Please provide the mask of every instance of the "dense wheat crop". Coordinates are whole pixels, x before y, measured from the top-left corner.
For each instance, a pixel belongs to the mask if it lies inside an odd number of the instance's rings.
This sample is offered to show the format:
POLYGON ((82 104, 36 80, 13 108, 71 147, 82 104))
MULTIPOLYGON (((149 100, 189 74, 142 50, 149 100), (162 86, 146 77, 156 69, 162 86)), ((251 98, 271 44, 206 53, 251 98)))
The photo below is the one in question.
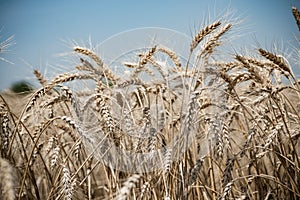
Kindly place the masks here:
MULTIPOLYGON (((1 155, 0 160, 0 199, 300 199, 300 193, 300 92, 299 83, 288 60, 275 52, 260 47, 249 55, 236 52, 225 60, 220 49, 235 24, 225 20, 218 20, 209 24, 197 33, 191 42, 188 60, 181 59, 177 53, 167 47, 157 44, 138 55, 138 63, 124 62, 124 68, 128 73, 124 76, 117 75, 92 49, 74 45, 73 51, 80 58, 75 72, 58 74, 50 80, 35 69, 34 74, 40 83, 40 88, 27 96, 16 95, 12 97, 6 94, 0 96, 1 155), (169 59, 168 65, 164 65, 156 60, 163 55, 169 59)), ((300 23, 298 9, 291 9, 299 26, 300 23)))

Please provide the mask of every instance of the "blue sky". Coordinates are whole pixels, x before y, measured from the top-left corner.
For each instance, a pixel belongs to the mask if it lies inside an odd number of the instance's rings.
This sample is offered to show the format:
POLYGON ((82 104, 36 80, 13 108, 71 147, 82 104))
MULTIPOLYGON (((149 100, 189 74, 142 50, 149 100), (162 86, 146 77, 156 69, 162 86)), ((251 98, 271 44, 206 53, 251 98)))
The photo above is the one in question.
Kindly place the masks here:
POLYGON ((14 81, 25 80, 31 81, 34 77, 32 73, 33 69, 38 69, 43 72, 55 70, 56 65, 58 69, 62 58, 57 55, 71 50, 69 45, 63 41, 71 40, 87 42, 90 35, 95 46, 113 35, 136 28, 149 27, 159 27, 171 29, 181 32, 191 37, 199 28, 204 19, 208 19, 208 13, 212 21, 228 9, 234 10, 234 16, 243 20, 237 33, 239 45, 243 46, 243 41, 255 46, 258 42, 262 47, 270 50, 275 42, 285 54, 289 54, 297 44, 296 36, 300 35, 291 12, 291 7, 296 5, 300 10, 300 0, 186 0, 159 0, 145 1, 129 0, 125 1, 107 0, 55 0, 49 1, 35 0, 0 0, 0 15, 1 41, 11 35, 15 35, 15 44, 9 53, 1 54, 1 56, 15 64, 10 64, 0 60, 0 90, 9 87, 14 81))

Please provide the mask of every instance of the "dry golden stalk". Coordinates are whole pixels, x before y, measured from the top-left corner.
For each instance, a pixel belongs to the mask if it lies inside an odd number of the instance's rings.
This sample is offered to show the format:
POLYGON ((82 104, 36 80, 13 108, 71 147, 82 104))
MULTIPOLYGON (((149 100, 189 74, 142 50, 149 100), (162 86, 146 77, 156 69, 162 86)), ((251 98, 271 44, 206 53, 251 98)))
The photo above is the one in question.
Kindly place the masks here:
POLYGON ((44 78, 42 74, 37 70, 34 70, 34 74, 37 78, 40 83, 40 84, 44 86, 47 82, 44 78))
POLYGON ((128 80, 126 80, 123 82, 117 84, 118 87, 122 88, 132 85, 142 85, 143 83, 141 79, 137 78, 132 78, 128 80))
POLYGON ((115 124, 114 120, 112 116, 109 108, 110 108, 107 104, 103 96, 103 90, 101 84, 98 83, 97 86, 95 93, 96 91, 96 96, 95 103, 96 101, 97 111, 99 111, 100 112, 102 116, 104 121, 105 121, 105 127, 107 130, 111 135, 112 137, 115 128, 115 124))
POLYGON ((54 78, 53 81, 49 82, 44 88, 47 90, 48 88, 51 89, 56 85, 66 82, 69 82, 74 80, 91 79, 97 79, 94 76, 82 73, 72 73, 74 74, 67 73, 63 73, 54 78))
POLYGON ((223 69, 220 73, 221 78, 230 85, 231 85, 233 80, 232 79, 223 69))
POLYGON ((155 59, 150 58, 149 60, 148 58, 148 62, 154 66, 152 67, 156 67, 154 68, 158 70, 157 71, 161 74, 164 79, 166 79, 167 75, 165 71, 164 73, 163 67, 154 60, 155 59))
MULTIPOLYGON (((94 52, 91 50, 90 49, 77 46, 72 49, 76 52, 87 56, 96 62, 97 64, 100 68, 99 70, 95 68, 87 61, 83 59, 81 59, 81 61, 85 66, 84 70, 85 69, 90 68, 89 72, 90 71, 91 71, 97 75, 102 75, 104 76, 107 83, 107 85, 109 81, 116 82, 119 78, 115 76, 115 75, 109 68, 105 67, 104 66, 103 62, 99 56, 94 52)), ((84 69, 81 67, 79 67, 79 69, 84 69)))
POLYGON ((215 62, 209 63, 209 67, 210 66, 222 67, 220 68, 226 72, 233 69, 237 67, 239 67, 242 65, 238 62, 235 61, 231 62, 215 62))
POLYGON ((158 51, 160 51, 168 55, 172 60, 177 67, 181 67, 181 63, 179 58, 176 53, 169 49, 165 47, 160 46, 158 49, 158 51))
POLYGON ((260 50, 258 50, 260 54, 266 58, 271 61, 278 66, 279 66, 279 68, 290 73, 291 73, 291 71, 287 64, 284 62, 283 62, 282 58, 261 48, 258 49, 260 50))
POLYGON ((80 60, 83 65, 81 66, 76 66, 77 69, 80 70, 92 72, 94 74, 96 74, 100 76, 102 75, 101 71, 98 70, 91 65, 93 64, 90 64, 87 60, 80 58, 80 60))
POLYGON ((127 67, 130 68, 135 68, 139 65, 137 63, 123 62, 122 64, 127 67))
POLYGON ((300 13, 296 7, 292 7, 292 12, 295 19, 296 20, 299 31, 300 31, 300 13))
POLYGON ((219 21, 217 21, 213 23, 212 24, 207 26, 203 29, 194 37, 190 46, 190 51, 192 52, 198 45, 203 39, 205 36, 209 34, 214 30, 220 25, 221 25, 221 22, 219 21))
POLYGON ((95 61, 99 67, 103 67, 103 62, 98 55, 94 52, 87 48, 84 48, 82 47, 77 46, 72 49, 76 52, 79 53, 80 53, 89 57, 95 61))
POLYGON ((52 90, 55 86, 62 83, 80 79, 93 79, 94 77, 90 75, 77 73, 72 74, 66 73, 62 74, 61 74, 56 77, 51 81, 38 90, 32 95, 30 100, 27 104, 26 111, 27 112, 34 106, 37 100, 41 98, 46 94, 52 90))

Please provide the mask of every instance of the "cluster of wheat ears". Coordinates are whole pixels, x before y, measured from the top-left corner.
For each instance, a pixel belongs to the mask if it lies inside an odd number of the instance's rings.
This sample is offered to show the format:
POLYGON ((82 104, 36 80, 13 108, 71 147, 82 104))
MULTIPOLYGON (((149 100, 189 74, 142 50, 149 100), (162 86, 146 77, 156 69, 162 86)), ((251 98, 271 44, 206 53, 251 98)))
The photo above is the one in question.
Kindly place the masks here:
MULTIPOLYGON (((48 81, 37 69, 33 72, 42 86, 24 99, 25 104, 18 112, 14 112, 7 99, 0 95, 1 156, 0 161, 0 199, 246 199, 300 199, 300 117, 299 112, 300 88, 289 62, 284 57, 261 48, 252 56, 235 53, 226 61, 219 59, 222 52, 217 50, 223 43, 224 38, 234 25, 226 21, 214 21, 196 34, 190 45, 189 58, 184 61, 171 49, 157 44, 138 56, 140 60, 136 63, 124 63, 124 68, 128 68, 127 76, 119 76, 109 68, 94 51, 88 48, 77 46, 72 50, 81 57, 81 63, 76 68, 76 72, 60 74, 48 81), (156 60, 165 55, 170 64, 164 65, 156 60), (88 89, 78 90, 71 83, 84 85, 88 89)), ((293 7, 293 14, 300 29, 300 15, 297 9, 293 7)))

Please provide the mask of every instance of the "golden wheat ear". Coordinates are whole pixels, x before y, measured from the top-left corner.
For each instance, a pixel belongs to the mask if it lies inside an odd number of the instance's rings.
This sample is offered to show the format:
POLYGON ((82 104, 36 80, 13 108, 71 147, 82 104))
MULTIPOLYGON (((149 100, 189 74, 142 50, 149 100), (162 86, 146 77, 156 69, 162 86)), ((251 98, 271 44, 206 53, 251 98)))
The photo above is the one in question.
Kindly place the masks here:
POLYGON ((204 38, 206 36, 209 34, 221 25, 221 22, 219 21, 217 21, 207 26, 199 32, 198 33, 193 39, 191 44, 190 45, 190 51, 192 52, 204 38))
POLYGON ((295 7, 292 7, 292 12, 297 24, 299 30, 300 32, 300 14, 299 10, 295 7))

